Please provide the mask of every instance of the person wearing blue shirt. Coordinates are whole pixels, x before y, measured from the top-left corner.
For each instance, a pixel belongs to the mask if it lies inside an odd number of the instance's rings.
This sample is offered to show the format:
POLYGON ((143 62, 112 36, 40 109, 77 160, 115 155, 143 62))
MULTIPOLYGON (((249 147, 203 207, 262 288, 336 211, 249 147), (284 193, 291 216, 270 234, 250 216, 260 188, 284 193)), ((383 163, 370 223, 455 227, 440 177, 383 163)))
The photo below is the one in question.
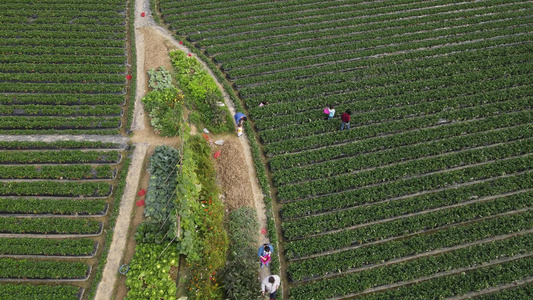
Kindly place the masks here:
MULTIPOLYGON (((271 244, 265 243, 258 249, 258 256, 260 259, 266 256, 267 255, 271 256, 273 252, 273 248, 271 244)), ((261 259, 261 269, 263 266, 263 262, 261 259)), ((267 267, 268 266, 268 262, 266 262, 267 267)), ((267 260, 270 261, 270 259, 267 260)))
POLYGON ((235 123, 236 125, 240 125, 238 124, 244 121, 247 121, 247 117, 242 113, 238 112, 234 115, 235 123))

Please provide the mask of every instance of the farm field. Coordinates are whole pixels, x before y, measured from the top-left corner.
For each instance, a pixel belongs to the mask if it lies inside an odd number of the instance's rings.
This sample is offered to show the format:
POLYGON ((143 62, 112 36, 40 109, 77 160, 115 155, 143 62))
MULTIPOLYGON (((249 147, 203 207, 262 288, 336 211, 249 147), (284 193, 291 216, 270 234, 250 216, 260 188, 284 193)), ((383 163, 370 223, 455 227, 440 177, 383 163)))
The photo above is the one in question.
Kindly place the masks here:
MULTIPOLYGON (((12 137, 0 140, 0 299, 88 299, 101 277, 101 272, 112 236, 108 231, 113 228, 122 191, 129 162, 128 156, 129 150, 126 143, 94 141, 101 137, 83 138, 78 137, 50 138, 45 142, 39 135, 67 135, 78 134, 118 135, 125 128, 128 72, 127 25, 127 0, 40 0, 3 0, 0 4, 0 119, 0 135, 12 137)), ((122 140, 120 136, 108 138, 122 140)))
POLYGON ((504 297, 527 299, 531 294, 533 261, 532 190, 533 115, 531 109, 533 90, 532 2, 508 0, 467 1, 434 0, 364 1, 357 0, 335 1, 192 1, 159 0, 158 7, 162 19, 171 30, 198 48, 219 66, 236 89, 258 134, 271 175, 280 225, 284 292, 291 299, 384 299, 412 297, 428 299, 458 296, 497 299, 504 297), (341 131, 340 115, 348 109, 352 111, 350 129, 341 131), (337 114, 328 121, 323 109, 333 105, 337 114))
POLYGON ((0 2, 0 19, 2 23, 0 47, 0 134, 92 133, 117 134, 121 126, 122 106, 125 105, 126 80, 126 0, 95 0, 85 1, 67 0, 51 1, 8 0, 0 2))

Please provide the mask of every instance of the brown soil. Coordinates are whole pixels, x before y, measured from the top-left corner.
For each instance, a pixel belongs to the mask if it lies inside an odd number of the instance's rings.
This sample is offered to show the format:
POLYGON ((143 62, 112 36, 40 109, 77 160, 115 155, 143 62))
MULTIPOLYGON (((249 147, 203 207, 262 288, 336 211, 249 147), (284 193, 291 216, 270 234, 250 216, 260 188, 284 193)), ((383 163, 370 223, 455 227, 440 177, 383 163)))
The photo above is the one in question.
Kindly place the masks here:
POLYGON ((248 170, 245 166, 244 153, 238 137, 230 135, 216 137, 226 142, 221 146, 216 146, 215 150, 220 150, 221 154, 216 163, 217 179, 223 190, 223 200, 228 210, 232 210, 241 207, 254 207, 254 203, 251 185, 249 177, 248 170))

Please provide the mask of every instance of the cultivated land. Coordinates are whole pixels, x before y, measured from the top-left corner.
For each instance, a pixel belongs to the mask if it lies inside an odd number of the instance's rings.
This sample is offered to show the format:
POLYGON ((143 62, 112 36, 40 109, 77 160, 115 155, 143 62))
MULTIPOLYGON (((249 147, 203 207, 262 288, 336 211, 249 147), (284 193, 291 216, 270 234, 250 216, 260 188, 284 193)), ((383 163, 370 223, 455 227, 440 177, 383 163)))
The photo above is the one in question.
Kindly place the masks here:
POLYGON ((127 139, 117 135, 126 128, 128 91, 127 78, 129 71, 127 40, 127 0, 51 0, 35 1, 3 0, 0 4, 0 126, 0 275, 0 299, 87 299, 93 281, 99 281, 112 235, 109 231, 114 225, 129 163, 127 139))
POLYGON ((533 247, 532 198, 532 126, 533 66, 532 3, 525 1, 490 0, 486 1, 315 1, 181 1, 159 0, 159 12, 169 28, 192 43, 219 65, 244 101, 259 137, 270 169, 280 222, 283 277, 285 281, 285 297, 292 299, 360 298, 383 299, 407 297, 432 298, 477 296, 490 299, 530 297, 532 292, 533 247), (340 114, 349 108, 353 111, 350 131, 340 131, 340 114), (334 104, 337 114, 333 120, 324 120, 323 108, 334 104), (269 101, 268 106, 258 107, 261 101, 269 101))

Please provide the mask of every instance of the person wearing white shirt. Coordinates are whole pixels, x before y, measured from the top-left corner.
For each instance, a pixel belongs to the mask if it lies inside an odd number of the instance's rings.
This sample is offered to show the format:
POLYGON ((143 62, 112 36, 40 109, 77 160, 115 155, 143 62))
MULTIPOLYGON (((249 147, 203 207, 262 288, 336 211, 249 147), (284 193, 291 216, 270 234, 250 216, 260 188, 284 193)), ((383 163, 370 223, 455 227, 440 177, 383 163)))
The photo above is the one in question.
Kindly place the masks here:
POLYGON ((280 278, 278 275, 272 275, 263 279, 261 286, 262 295, 264 296, 266 292, 270 293, 270 300, 274 300, 276 296, 276 293, 279 287, 280 283, 281 283, 280 278))

